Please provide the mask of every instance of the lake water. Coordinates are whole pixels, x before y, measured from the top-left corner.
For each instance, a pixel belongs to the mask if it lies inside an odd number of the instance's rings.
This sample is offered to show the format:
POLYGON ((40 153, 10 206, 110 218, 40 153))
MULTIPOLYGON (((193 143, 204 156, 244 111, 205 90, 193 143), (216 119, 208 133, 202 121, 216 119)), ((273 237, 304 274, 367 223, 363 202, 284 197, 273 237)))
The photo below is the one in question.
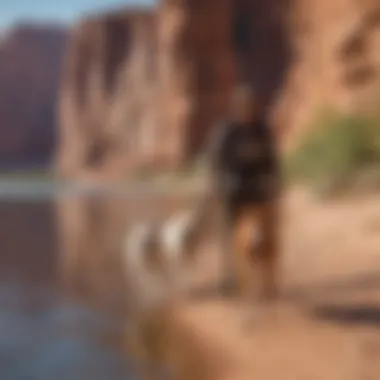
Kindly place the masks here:
MULTIPOLYGON (((94 188, 82 185, 35 181, 8 180, 0 182, 0 380, 106 380, 137 379, 133 362, 112 343, 112 336, 122 336, 123 324, 110 313, 103 313, 100 308, 92 311, 83 303, 75 304, 63 300, 59 280, 61 275, 59 254, 62 250, 62 241, 59 236, 60 228, 57 218, 57 199, 64 198, 70 203, 71 198, 76 200, 71 209, 78 211, 79 199, 86 204, 84 210, 92 211, 95 207, 92 201, 86 202, 93 196, 106 199, 117 198, 116 203, 132 194, 145 196, 141 188, 128 193, 124 188, 94 188)), ((108 229, 103 228, 99 235, 102 240, 107 239, 108 233, 118 227, 118 221, 108 229)), ((110 294, 120 293, 120 288, 111 287, 103 295, 108 300, 110 294)), ((96 207, 103 207, 105 213, 110 208, 100 200, 96 207)), ((118 211, 118 216, 124 212, 117 204, 113 209, 118 211)), ((107 224, 109 220, 106 213, 104 217, 99 217, 107 224)))

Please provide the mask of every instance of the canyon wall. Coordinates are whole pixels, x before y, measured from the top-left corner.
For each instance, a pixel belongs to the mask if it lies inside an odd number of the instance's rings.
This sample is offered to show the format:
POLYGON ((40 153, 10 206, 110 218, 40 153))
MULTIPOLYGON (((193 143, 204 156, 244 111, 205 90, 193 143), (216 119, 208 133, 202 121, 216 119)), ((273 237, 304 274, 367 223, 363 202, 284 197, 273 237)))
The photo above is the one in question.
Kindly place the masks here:
POLYGON ((0 167, 5 169, 45 165, 49 163, 55 147, 56 137, 56 129, 55 106, 59 81, 60 69, 66 42, 66 29, 53 26, 41 26, 22 24, 2 32, 0 40, 0 167))
POLYGON ((166 156, 168 161, 175 165, 187 162, 200 147, 210 128, 221 116, 228 106, 228 101, 235 78, 235 70, 232 41, 231 36, 232 26, 230 21, 233 8, 230 0, 210 1, 162 0, 158 9, 159 56, 159 85, 158 90, 160 94, 159 115, 159 127, 163 132, 164 145, 158 142, 159 147, 166 156))
POLYGON ((104 177, 123 177, 135 169, 147 168, 178 167, 192 159, 202 146, 211 128, 227 111, 232 88, 236 80, 246 80, 252 83, 259 97, 265 100, 273 126, 278 132, 281 142, 296 141, 296 136, 313 117, 318 108, 331 104, 345 110, 364 107, 374 97, 379 85, 379 3, 375 1, 341 0, 334 2, 323 1, 277 0, 264 1, 252 0, 191 1, 185 0, 162 0, 154 10, 125 10, 86 19, 74 29, 66 58, 60 97, 61 107, 60 147, 57 160, 60 172, 68 176, 100 175, 104 177))
POLYGON ((294 10, 289 18, 289 24, 288 29, 291 34, 294 51, 294 61, 288 72, 287 81, 283 88, 283 93, 281 103, 278 108, 278 119, 287 132, 285 142, 290 147, 296 142, 298 136, 321 107, 332 106, 345 112, 360 111, 367 111, 368 107, 379 106, 380 74, 380 2, 373 0, 338 0, 334 1, 320 0, 306 2, 296 1, 293 6, 294 10))
POLYGON ((62 75, 60 94, 60 144, 56 159, 59 175, 67 178, 102 177, 116 178, 127 174, 131 165, 137 165, 140 151, 145 149, 141 143, 141 135, 154 126, 155 106, 153 101, 156 75, 155 32, 155 18, 152 12, 139 10, 112 13, 102 16, 89 18, 79 23, 72 32, 62 75))
POLYGON ((333 105, 345 110, 361 109, 378 100, 380 58, 379 53, 379 2, 375 0, 302 1, 298 0, 238 0, 206 1, 162 0, 156 9, 140 10, 132 9, 86 18, 73 29, 62 72, 61 63, 67 40, 67 30, 53 26, 21 25, 2 33, 0 44, 0 119, 1 125, 0 162, 3 166, 47 164, 55 145, 55 103, 59 77, 61 72, 59 145, 55 159, 60 173, 71 172, 78 177, 100 175, 104 177, 123 176, 135 167, 177 166, 197 152, 212 125, 226 110, 231 87, 236 78, 236 62, 243 77, 253 82, 260 95, 267 97, 273 122, 286 142, 293 142, 320 106, 333 105))
POLYGON ((77 25, 72 34, 66 58, 60 95, 60 145, 56 159, 59 176, 80 178, 97 176, 117 178, 127 176, 133 169, 166 167, 171 168, 181 166, 200 146, 211 125, 216 122, 228 105, 228 99, 234 80, 234 63, 230 35, 231 26, 230 19, 232 5, 229 0, 218 2, 218 12, 213 14, 214 2, 188 2, 184 0, 161 1, 156 10, 128 10, 86 19, 77 25), (213 15, 211 25, 209 14, 213 15))

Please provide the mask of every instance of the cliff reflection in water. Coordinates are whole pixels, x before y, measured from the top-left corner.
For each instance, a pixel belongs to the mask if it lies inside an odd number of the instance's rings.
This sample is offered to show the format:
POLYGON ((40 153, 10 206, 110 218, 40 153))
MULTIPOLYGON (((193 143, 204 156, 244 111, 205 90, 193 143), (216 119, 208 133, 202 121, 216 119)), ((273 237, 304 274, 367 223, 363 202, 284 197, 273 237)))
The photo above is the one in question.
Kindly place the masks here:
POLYGON ((126 362, 126 357, 122 355, 111 346, 104 344, 112 323, 85 309, 77 307, 63 306, 39 297, 34 297, 33 304, 31 302, 32 294, 25 288, 10 287, 3 284, 1 288, 0 301, 0 378, 6 380, 19 380, 23 379, 38 380, 56 379, 61 380, 105 379, 121 380, 138 378, 133 372, 132 364, 126 362))
MULTIPOLYGON (((8 196, 2 190, 0 200, 0 367, 0 379, 9 380, 19 380, 24 379, 37 380, 54 379, 58 380, 109 379, 131 379, 136 378, 132 363, 128 359, 114 338, 116 336, 122 337, 123 324, 104 308, 88 309, 85 298, 75 305, 60 297, 60 285, 61 264, 59 253, 64 253, 65 246, 59 246, 65 239, 59 240, 61 226, 57 211, 56 195, 51 190, 42 192, 38 197, 32 189, 29 197, 25 187, 17 194, 17 185, 8 196)), ((88 215, 89 220, 100 220, 96 215, 88 215)), ((75 205, 87 204, 84 198, 75 205)), ((72 221, 73 230, 78 226, 72 221)), ((97 298, 96 291, 93 295, 93 301, 97 298)), ((91 244, 84 248, 91 250, 91 244)), ((111 287, 111 292, 115 291, 116 287, 111 287)), ((91 289, 90 282, 87 289, 91 289)))

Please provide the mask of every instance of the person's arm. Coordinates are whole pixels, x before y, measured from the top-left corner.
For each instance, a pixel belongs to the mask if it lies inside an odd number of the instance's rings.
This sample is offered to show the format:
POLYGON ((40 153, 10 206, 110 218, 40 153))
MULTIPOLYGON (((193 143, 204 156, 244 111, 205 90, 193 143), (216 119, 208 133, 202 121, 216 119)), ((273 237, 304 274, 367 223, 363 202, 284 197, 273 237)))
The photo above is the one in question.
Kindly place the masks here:
POLYGON ((211 182, 211 186, 213 190, 217 189, 221 186, 224 170, 224 166, 226 151, 227 142, 229 135, 230 128, 228 122, 222 122, 217 124, 216 124, 210 135, 210 137, 207 143, 206 153, 208 169, 211 182))

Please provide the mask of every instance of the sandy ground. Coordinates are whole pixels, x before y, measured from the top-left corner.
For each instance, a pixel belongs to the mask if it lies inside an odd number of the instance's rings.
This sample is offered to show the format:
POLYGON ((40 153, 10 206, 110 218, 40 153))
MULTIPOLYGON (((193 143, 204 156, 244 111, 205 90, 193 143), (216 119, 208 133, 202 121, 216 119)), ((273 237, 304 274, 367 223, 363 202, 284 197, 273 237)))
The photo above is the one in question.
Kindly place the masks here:
MULTIPOLYGON (((285 197, 283 217, 283 249, 281 267, 282 298, 277 304, 261 311, 260 317, 248 330, 242 326, 243 307, 234 300, 223 300, 211 294, 175 307, 170 328, 174 331, 177 358, 183 354, 187 359, 181 358, 184 375, 177 375, 185 379, 245 379, 322 380, 380 379, 380 195, 342 199, 334 202, 319 202, 301 190, 294 190, 285 197)), ((196 286, 211 286, 218 277, 218 255, 211 245, 202 254, 197 265, 195 280, 196 286)))

